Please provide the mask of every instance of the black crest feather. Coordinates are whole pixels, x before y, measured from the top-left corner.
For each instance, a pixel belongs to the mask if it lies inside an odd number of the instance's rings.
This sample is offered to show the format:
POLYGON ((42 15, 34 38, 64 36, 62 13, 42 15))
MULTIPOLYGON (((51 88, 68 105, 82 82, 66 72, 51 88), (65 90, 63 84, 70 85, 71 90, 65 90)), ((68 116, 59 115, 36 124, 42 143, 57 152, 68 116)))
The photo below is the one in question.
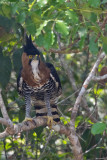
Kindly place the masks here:
POLYGON ((31 35, 28 37, 26 34, 26 43, 23 48, 24 48, 24 52, 28 54, 26 55, 37 55, 35 54, 40 55, 40 53, 38 49, 34 46, 32 42, 31 35))

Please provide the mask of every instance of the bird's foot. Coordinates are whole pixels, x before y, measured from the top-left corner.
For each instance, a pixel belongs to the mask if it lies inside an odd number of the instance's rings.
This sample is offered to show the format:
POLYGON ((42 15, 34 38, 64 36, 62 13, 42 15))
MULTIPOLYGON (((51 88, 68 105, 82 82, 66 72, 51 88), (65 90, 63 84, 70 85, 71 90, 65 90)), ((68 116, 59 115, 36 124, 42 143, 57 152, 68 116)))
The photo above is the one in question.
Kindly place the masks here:
POLYGON ((53 127, 51 126, 56 124, 56 123, 53 119, 53 117, 51 116, 45 116, 46 119, 47 117, 47 124, 50 129, 53 127))
POLYGON ((33 118, 27 117, 26 116, 23 122, 26 123, 24 124, 28 126, 29 124, 28 123, 29 121, 35 125, 35 120, 34 122, 33 118))

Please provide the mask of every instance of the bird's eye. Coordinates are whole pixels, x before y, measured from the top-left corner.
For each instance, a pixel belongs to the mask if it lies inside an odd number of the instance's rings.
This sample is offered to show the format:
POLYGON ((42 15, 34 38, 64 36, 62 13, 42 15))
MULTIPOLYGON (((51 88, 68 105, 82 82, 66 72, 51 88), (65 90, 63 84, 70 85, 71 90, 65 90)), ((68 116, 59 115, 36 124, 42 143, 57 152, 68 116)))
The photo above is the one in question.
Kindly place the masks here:
POLYGON ((32 55, 29 55, 29 59, 32 59, 32 55))

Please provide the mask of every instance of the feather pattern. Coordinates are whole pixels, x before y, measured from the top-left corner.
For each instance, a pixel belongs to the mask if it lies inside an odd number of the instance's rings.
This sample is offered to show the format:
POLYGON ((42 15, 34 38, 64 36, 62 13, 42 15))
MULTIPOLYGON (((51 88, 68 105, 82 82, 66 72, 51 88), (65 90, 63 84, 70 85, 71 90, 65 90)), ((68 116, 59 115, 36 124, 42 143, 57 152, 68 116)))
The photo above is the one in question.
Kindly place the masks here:
POLYGON ((20 94, 25 97, 27 112, 26 110, 26 115, 29 116, 30 112, 30 99, 32 102, 32 104, 35 108, 36 112, 36 116, 47 116, 48 112, 51 112, 54 121, 58 122, 60 121, 57 109, 57 105, 56 104, 58 100, 58 98, 61 94, 62 90, 60 80, 58 75, 54 67, 51 63, 44 63, 39 57, 39 61, 35 60, 29 60, 29 56, 31 53, 34 57, 35 54, 39 55, 40 53, 34 46, 32 43, 31 38, 32 37, 27 37, 26 41, 26 45, 24 47, 24 52, 22 55, 22 68, 20 71, 17 81, 17 87, 19 94, 20 94), (49 100, 46 105, 46 98, 49 99, 49 100), (48 107, 45 106, 47 105, 48 107))

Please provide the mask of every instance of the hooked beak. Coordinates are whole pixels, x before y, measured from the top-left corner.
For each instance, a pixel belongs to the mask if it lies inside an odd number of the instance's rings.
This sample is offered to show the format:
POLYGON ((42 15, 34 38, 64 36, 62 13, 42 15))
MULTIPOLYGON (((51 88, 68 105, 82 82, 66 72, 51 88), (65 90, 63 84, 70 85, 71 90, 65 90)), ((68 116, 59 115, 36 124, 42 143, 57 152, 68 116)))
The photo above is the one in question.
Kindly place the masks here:
POLYGON ((33 58, 33 60, 39 60, 39 55, 35 55, 33 58))

